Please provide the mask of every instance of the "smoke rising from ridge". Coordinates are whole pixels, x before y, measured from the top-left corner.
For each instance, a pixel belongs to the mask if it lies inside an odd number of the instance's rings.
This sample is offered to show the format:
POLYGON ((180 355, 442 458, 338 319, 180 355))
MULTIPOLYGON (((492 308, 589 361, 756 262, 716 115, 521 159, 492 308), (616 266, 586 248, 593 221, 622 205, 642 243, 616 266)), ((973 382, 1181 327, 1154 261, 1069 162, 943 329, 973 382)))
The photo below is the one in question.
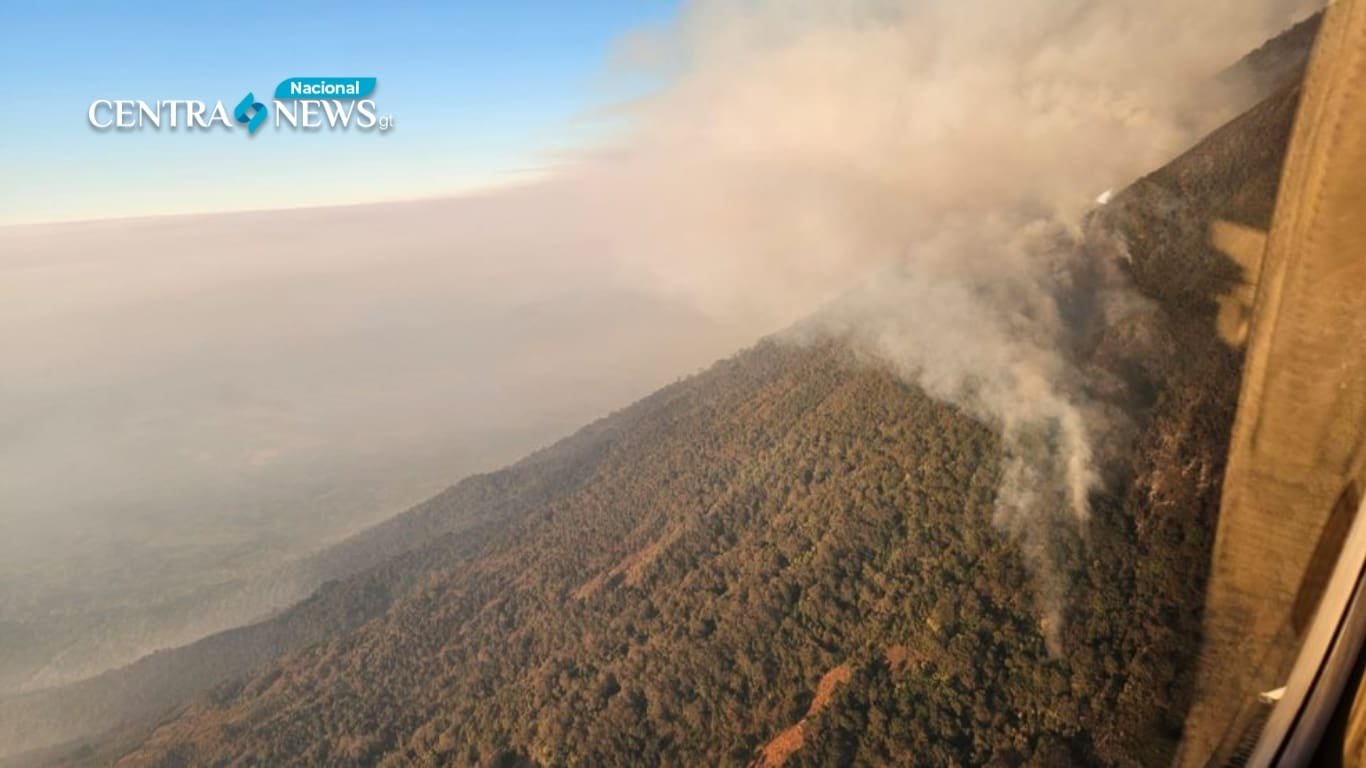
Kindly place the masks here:
POLYGON ((634 128, 624 143, 591 157, 563 181, 591 222, 616 222, 605 245, 630 268, 715 312, 757 316, 781 326, 820 306, 827 307, 797 335, 840 335, 922 388, 1000 430, 1005 454, 995 522, 1018 542, 1033 571, 1048 647, 1057 654, 1067 582, 1054 551, 1088 519, 1091 494, 1103 486, 1104 454, 1114 452, 1128 424, 1123 410, 1091 394, 1082 356, 1105 326, 1143 308, 1118 266, 1124 247, 1085 222, 1097 196, 1163 164, 1249 103, 1244 90, 1214 76, 1313 8, 1297 0, 1219 0, 1209 3, 1065 0, 758 2, 695 2, 673 33, 639 37, 624 48, 626 59, 663 67, 676 78, 661 94, 626 109, 634 128))

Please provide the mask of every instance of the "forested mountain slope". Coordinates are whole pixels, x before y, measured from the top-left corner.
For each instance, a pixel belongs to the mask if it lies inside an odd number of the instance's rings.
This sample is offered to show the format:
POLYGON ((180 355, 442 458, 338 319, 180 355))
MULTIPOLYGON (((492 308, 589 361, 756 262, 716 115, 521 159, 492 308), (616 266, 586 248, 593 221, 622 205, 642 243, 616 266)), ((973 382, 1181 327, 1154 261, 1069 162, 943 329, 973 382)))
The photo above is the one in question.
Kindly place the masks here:
MULTIPOLYGON (((837 342, 801 346, 770 340, 633 407, 630 428, 614 430, 584 477, 537 501, 490 533, 470 558, 454 539, 438 540, 411 560, 424 563, 375 617, 194 702, 124 754, 121 765, 181 765, 241 761, 263 764, 742 764, 760 760, 819 765, 836 761, 1007 764, 1161 763, 1170 757, 1188 704, 1203 584, 1241 358, 1214 333, 1216 299, 1239 279, 1236 268, 1205 243, 1212 217, 1266 226, 1297 93, 1283 90, 1161 171, 1137 182, 1098 213, 1093 226, 1120 234, 1128 245, 1128 270, 1153 306, 1095 338, 1085 355, 1098 380, 1120 379, 1140 407, 1135 443, 1067 562, 1073 584, 1060 657, 1046 651, 1018 548, 990 523, 1001 450, 993 431, 875 367, 855 362, 837 342)), ((367 581, 353 577, 330 588, 362 591, 367 581)))

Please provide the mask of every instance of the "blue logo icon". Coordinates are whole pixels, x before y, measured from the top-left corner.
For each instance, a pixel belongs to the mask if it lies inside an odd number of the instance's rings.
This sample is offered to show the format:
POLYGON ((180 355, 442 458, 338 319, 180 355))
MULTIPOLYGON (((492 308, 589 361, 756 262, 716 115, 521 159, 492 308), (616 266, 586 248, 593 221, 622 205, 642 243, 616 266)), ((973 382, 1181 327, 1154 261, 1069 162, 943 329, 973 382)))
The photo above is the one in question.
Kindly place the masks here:
POLYGON ((235 107, 234 115, 237 121, 247 125, 249 134, 254 134, 265 120, 268 112, 267 107, 262 103, 254 101, 254 95, 251 91, 235 107))

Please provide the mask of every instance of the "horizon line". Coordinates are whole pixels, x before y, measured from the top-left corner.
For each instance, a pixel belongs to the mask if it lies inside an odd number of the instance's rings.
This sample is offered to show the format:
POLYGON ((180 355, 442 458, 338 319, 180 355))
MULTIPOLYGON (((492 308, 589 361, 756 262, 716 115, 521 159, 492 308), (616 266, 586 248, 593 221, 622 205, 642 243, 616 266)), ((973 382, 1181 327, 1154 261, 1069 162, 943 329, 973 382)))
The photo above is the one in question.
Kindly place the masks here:
POLYGON ((548 164, 509 170, 500 174, 500 178, 449 191, 363 200, 289 204, 266 207, 233 207, 213 209, 117 214, 67 218, 52 218, 10 221, 0 219, 0 232, 26 228, 60 227, 150 220, 295 212, 410 204, 471 198, 528 186, 545 181, 563 166, 548 164))

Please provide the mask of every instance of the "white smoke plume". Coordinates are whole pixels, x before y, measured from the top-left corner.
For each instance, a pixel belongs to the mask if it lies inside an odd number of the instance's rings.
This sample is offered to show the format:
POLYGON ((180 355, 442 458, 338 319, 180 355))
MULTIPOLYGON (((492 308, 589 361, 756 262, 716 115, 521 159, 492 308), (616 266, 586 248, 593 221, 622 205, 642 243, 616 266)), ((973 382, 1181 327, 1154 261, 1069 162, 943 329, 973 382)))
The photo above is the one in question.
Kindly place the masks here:
POLYGON ((1065 580, 1050 553, 1058 531, 1075 531, 1090 513, 1089 497, 1102 483, 1101 443, 1124 419, 1088 396, 1076 351, 1098 328, 1136 305, 1114 263, 1121 247, 1084 228, 1084 215, 1099 195, 1165 163, 1248 103, 1246 97, 1214 76, 1313 9, 1304 0, 1110 0, 787 0, 693 3, 676 29, 630 41, 624 58, 660 67, 672 83, 659 94, 623 110, 632 129, 619 145, 589 158, 558 183, 587 226, 602 225, 599 245, 664 286, 717 312, 755 316, 778 327, 826 304, 816 331, 841 334, 938 398, 957 404, 1001 432, 1005 455, 996 522, 1020 544, 1033 570, 1049 649, 1058 653, 1065 580))

